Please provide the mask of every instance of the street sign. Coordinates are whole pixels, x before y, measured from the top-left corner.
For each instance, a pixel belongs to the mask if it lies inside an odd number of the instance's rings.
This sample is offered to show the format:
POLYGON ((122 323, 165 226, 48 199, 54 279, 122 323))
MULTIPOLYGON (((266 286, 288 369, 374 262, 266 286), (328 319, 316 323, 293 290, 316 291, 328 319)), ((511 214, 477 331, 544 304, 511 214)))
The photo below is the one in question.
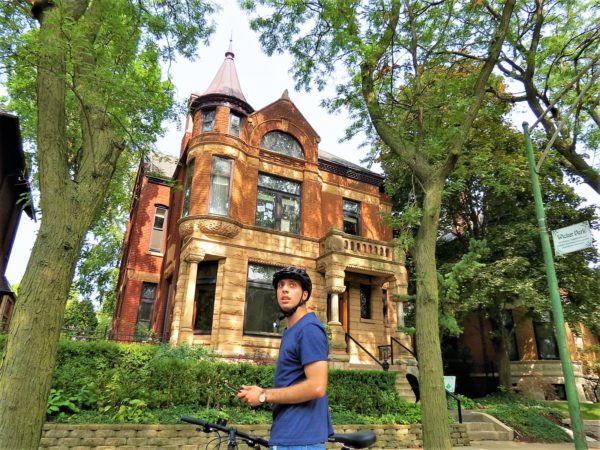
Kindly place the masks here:
POLYGON ((555 255, 560 256, 568 253, 587 248, 592 247, 592 234, 588 222, 584 222, 573 225, 552 231, 555 255))
POLYGON ((444 376, 444 384, 445 390, 451 393, 455 393, 456 376, 444 376))

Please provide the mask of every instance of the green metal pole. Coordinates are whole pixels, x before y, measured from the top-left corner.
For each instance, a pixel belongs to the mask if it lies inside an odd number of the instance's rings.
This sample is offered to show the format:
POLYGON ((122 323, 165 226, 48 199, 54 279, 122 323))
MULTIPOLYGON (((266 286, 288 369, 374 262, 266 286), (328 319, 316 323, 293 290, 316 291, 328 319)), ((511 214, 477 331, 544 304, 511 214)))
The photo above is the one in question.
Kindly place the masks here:
POLYGON ((537 218, 546 270, 556 334, 560 358, 562 367, 574 441, 576 450, 587 450, 588 448, 581 418, 579 403, 573 370, 571 363, 566 337, 564 316, 560 299, 552 252, 545 222, 545 215, 540 186, 536 171, 536 166, 527 122, 523 122, 523 126, 527 157, 532 184, 537 218))

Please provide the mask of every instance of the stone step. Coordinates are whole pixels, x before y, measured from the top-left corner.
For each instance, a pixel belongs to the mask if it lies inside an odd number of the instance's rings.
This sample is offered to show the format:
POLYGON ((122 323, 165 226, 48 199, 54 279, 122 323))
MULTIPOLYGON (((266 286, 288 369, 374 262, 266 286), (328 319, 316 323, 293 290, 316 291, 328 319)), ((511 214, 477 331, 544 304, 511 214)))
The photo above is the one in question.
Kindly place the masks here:
POLYGON ((487 430, 483 431, 476 431, 468 431, 469 439, 472 441, 493 440, 494 441, 506 441, 510 440, 508 431, 491 431, 487 430))
POLYGON ((463 421, 463 426, 464 424, 468 432, 475 431, 495 431, 495 427, 493 423, 487 422, 467 422, 463 421))

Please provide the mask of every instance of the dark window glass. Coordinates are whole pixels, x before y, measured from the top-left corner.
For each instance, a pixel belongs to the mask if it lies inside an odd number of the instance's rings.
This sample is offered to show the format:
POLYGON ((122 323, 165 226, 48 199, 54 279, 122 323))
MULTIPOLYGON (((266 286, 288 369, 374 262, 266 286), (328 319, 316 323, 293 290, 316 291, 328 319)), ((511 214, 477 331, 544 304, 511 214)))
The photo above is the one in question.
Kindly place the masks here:
POLYGON ((361 318, 366 319, 372 319, 371 296, 371 285, 366 285, 360 284, 360 304, 361 318))
POLYGON ((230 114, 229 133, 230 134, 235 136, 239 136, 240 134, 241 122, 241 117, 235 114, 230 114))
POLYGON ((280 336, 285 326, 285 322, 279 320, 280 312, 276 297, 275 291, 272 285, 272 275, 280 268, 255 264, 249 264, 248 269, 247 291, 246 296, 246 306, 244 320, 244 334, 253 334, 275 336, 280 336))
POLYGON ((185 183, 183 203, 182 210, 182 218, 189 214, 192 183, 192 180, 194 172, 195 162, 194 158, 188 165, 186 174, 185 183))
POLYGON ((214 127, 215 119, 215 110, 204 110, 202 114, 202 132, 208 132, 213 131, 214 127))
POLYGON ((218 265, 218 261, 199 262, 196 281, 195 304, 194 334, 211 334, 213 319, 215 293, 218 265))
POLYGON ((360 203, 354 201, 343 199, 343 229, 344 233, 355 235, 360 235, 360 203))
POLYGON ((504 322, 506 330, 509 334, 508 348, 509 358, 510 361, 519 361, 519 356, 514 324, 514 320, 513 316, 512 311, 508 311, 504 310, 504 322))
POLYGON ((156 293, 157 287, 157 283, 143 282, 142 287, 137 319, 137 329, 139 330, 142 328, 149 329, 151 324, 152 314, 156 293))
POLYGON ((300 225, 300 210, 301 206, 300 193, 300 183, 287 180, 262 174, 259 173, 256 216, 256 225, 259 226, 292 233, 299 233, 300 225))
POLYGON ((386 289, 382 289, 382 302, 383 314, 384 324, 388 325, 389 323, 388 310, 388 294, 386 289))
POLYGON ((229 211, 230 187, 230 183, 232 164, 232 160, 215 156, 212 162, 211 187, 209 205, 209 212, 214 214, 227 215, 229 211))
POLYGON ((164 226, 166 218, 167 212, 167 208, 163 206, 156 206, 155 211, 153 226, 151 232, 149 250, 157 252, 162 252, 163 241, 164 235, 164 226))
POLYGON ((301 159, 304 159, 302 148, 297 140, 289 134, 279 131, 272 131, 265 134, 262 138, 261 143, 261 147, 279 153, 301 159))
POLYGON ((537 348, 538 352, 538 356, 540 360, 550 360, 559 359, 558 348, 551 316, 550 313, 542 314, 539 320, 533 322, 537 348))

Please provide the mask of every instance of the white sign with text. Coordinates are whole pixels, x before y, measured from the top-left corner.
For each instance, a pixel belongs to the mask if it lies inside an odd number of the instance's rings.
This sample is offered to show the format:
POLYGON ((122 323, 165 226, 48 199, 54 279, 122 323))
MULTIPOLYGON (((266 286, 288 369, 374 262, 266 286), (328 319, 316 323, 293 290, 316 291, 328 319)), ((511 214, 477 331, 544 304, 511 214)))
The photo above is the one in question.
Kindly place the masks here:
POLYGON ((592 247, 592 234, 588 222, 583 222, 578 224, 573 225, 552 231, 555 254, 557 257, 568 253, 587 248, 592 247))

